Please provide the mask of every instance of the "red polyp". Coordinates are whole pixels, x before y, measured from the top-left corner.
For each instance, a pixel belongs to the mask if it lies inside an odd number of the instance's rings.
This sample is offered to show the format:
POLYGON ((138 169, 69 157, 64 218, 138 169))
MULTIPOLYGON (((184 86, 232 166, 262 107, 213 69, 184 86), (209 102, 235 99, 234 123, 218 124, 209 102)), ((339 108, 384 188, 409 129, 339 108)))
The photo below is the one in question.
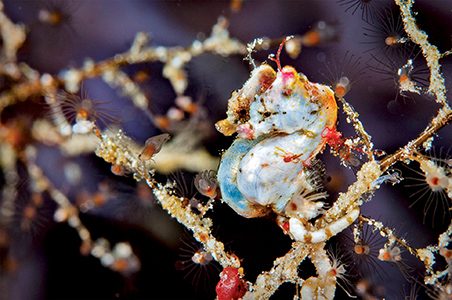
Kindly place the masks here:
POLYGON ((281 71, 283 77, 283 81, 286 80, 293 79, 295 75, 294 70, 292 67, 285 66, 281 71))
POLYGON ((220 274, 220 279, 216 287, 217 299, 220 300, 225 300, 238 299, 242 297, 246 292, 246 285, 244 281, 240 278, 239 273, 237 268, 231 267, 226 267, 220 274))
POLYGON ((291 162, 292 161, 292 157, 288 156, 290 157, 284 157, 283 160, 285 163, 291 162))
POLYGON ((289 222, 284 222, 282 225, 282 227, 285 233, 289 232, 290 228, 289 222))
POLYGON ((336 149, 344 144, 344 140, 342 138, 342 134, 333 127, 334 128, 330 128, 326 127, 323 131, 321 136, 325 139, 326 143, 327 143, 334 149, 336 149))
POLYGON ((433 177, 432 179, 431 177, 430 183, 431 181, 431 185, 436 186, 437 186, 439 182, 439 178, 437 177, 433 177))

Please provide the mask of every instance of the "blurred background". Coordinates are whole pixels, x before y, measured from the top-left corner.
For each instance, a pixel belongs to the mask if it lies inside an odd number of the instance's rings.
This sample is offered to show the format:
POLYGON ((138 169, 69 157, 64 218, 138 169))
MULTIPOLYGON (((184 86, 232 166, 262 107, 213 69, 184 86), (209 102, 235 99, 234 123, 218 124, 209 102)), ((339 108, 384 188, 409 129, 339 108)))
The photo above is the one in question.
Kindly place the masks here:
MULTIPOLYGON (((290 35, 302 36, 309 32, 320 32, 327 35, 311 45, 303 46, 298 57, 292 57, 283 51, 280 62, 293 66, 314 82, 333 84, 344 74, 351 80, 352 87, 346 98, 360 114, 363 124, 372 137, 376 148, 391 153, 422 131, 439 107, 431 96, 398 92, 397 69, 413 58, 412 78, 419 86, 426 87, 428 83, 425 62, 418 49, 407 40, 396 47, 389 47, 385 40, 391 34, 404 35, 397 9, 391 1, 380 0, 266 1, 144 1, 139 0, 43 1, 5 0, 5 11, 10 18, 27 26, 28 36, 18 58, 43 73, 57 74, 70 66, 79 67, 87 57, 99 62, 129 49, 136 33, 142 31, 150 34, 152 46, 190 46, 193 40, 207 38, 220 15, 228 19, 230 35, 245 43, 259 37, 275 39, 290 35), (42 10, 59 11, 64 18, 57 27, 42 21, 42 10)), ((71 227, 53 222, 55 205, 47 198, 24 230, 22 213, 30 198, 26 188, 21 189, 17 201, 17 225, 9 232, 8 243, 0 252, 2 260, 0 299, 213 299, 220 267, 214 263, 203 266, 192 264, 190 258, 199 247, 190 235, 158 206, 147 189, 136 183, 131 176, 119 177, 112 175, 109 165, 93 154, 72 158, 65 157, 57 149, 37 144, 38 162, 50 179, 76 203, 85 195, 108 189, 108 201, 81 214, 81 218, 94 238, 103 237, 113 243, 128 240, 141 263, 140 271, 126 276, 104 268, 96 258, 80 255, 80 239, 71 227), (76 165, 79 171, 78 180, 72 181, 66 170, 76 165)), ((414 178, 423 179, 416 171, 419 165, 412 163, 409 167, 399 164, 395 166, 406 180, 395 186, 383 186, 363 208, 363 214, 375 218, 392 227, 415 247, 422 247, 434 242, 450 223, 449 202, 431 194, 419 195, 414 178)), ((240 88, 252 70, 242 56, 221 56, 204 53, 187 64, 189 84, 185 93, 206 110, 202 122, 202 143, 212 155, 217 156, 233 142, 215 131, 213 123, 224 118, 228 99, 233 91, 240 88)), ((247 280, 253 281, 260 272, 270 269, 274 259, 286 253, 292 243, 274 223, 274 218, 246 219, 235 214, 226 204, 216 203, 211 216, 214 221, 214 235, 243 260, 247 280)), ((369 259, 356 263, 349 229, 330 242, 331 249, 348 265, 348 283, 341 283, 349 293, 356 294, 357 283, 368 284, 377 298, 402 299, 411 292, 418 291, 418 299, 426 298, 424 286, 411 284, 406 278, 415 278, 422 283, 422 266, 407 253, 402 253, 402 263, 392 264, 369 259)), ((105 111, 113 116, 128 135, 140 143, 160 132, 131 102, 100 79, 89 79, 82 84, 89 98, 104 100, 105 111)), ((428 33, 431 42, 443 52, 452 48, 452 0, 417 0, 414 6, 419 26, 428 33)), ((162 116, 173 106, 176 95, 167 79, 162 76, 162 64, 157 62, 127 66, 123 69, 137 81, 151 100, 150 111, 162 116)), ((354 169, 341 166, 339 160, 326 151, 321 157, 326 167, 325 184, 330 203, 354 181, 354 169)), ((1 116, 3 120, 43 117, 47 113, 40 98, 9 108, 1 116)), ((187 187, 179 192, 189 199, 196 191, 193 182, 194 174, 183 171, 157 175, 161 181, 172 179, 187 187)), ((436 136, 433 144, 436 157, 451 159, 452 129, 446 127, 436 136)), ((446 86, 452 87, 452 59, 442 59, 446 86)), ((274 299, 291 299, 296 289, 285 285, 274 295, 274 299)), ((277 46, 252 54, 257 62, 268 61, 268 55, 276 52, 277 46)), ((347 137, 355 134, 341 113, 338 127, 347 137)), ((307 262, 299 268, 303 279, 312 275, 312 268, 307 262)), ((368 238, 380 248, 385 242, 369 230, 368 238)), ((18 165, 23 185, 27 185, 25 168, 18 165)), ((347 294, 338 288, 337 299, 347 298, 347 294)), ((8 89, 8 81, 1 80, 1 90, 8 89)))

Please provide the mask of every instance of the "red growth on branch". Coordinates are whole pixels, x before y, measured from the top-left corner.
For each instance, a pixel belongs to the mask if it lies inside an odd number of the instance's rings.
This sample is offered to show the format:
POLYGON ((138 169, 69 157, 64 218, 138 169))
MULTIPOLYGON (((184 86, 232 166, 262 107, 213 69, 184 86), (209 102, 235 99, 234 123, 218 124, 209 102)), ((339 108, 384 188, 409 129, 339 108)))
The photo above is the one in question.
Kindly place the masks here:
POLYGON ((220 280, 216 287, 216 291, 218 300, 224 300, 237 299, 242 298, 246 291, 246 285, 242 278, 240 278, 239 272, 237 268, 231 267, 226 267, 220 274, 220 280))

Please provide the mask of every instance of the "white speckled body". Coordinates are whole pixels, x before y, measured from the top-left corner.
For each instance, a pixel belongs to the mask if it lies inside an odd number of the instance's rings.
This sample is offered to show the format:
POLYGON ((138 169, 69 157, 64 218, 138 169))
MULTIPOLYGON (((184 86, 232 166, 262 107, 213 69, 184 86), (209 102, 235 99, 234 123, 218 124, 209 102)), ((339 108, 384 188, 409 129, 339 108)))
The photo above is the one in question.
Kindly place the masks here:
MULTIPOLYGON (((310 83, 304 75, 300 75, 291 67, 285 67, 277 72, 276 76, 270 85, 253 89, 259 91, 251 102, 248 97, 246 105, 236 106, 249 108, 245 117, 232 119, 235 114, 228 111, 229 118, 218 123, 219 130, 223 132, 221 127, 228 122, 228 129, 233 125, 238 131, 242 128, 246 128, 246 139, 238 138, 234 144, 224 153, 218 172, 218 177, 223 198, 236 212, 246 217, 254 217, 264 214, 270 209, 278 213, 283 213, 286 206, 293 196, 301 191, 304 183, 303 172, 305 166, 325 145, 321 134, 326 127, 334 128, 336 122, 337 108, 332 91, 326 86, 310 83)), ((251 78, 244 86, 243 90, 250 90, 249 84, 256 84, 256 78, 251 78)), ((268 75, 268 66, 264 69, 267 77, 274 78, 268 75)), ((253 76, 262 76, 257 72, 253 72, 253 76)), ((244 95, 242 91, 234 94, 244 95)), ((240 99, 233 99, 239 104, 240 99)))
POLYGON ((254 146, 241 160, 237 177, 237 185, 239 189, 248 201, 259 204, 263 206, 272 206, 274 210, 279 211, 283 210, 287 201, 291 199, 293 194, 297 193, 303 188, 300 184, 303 180, 301 177, 304 166, 301 162, 307 160, 320 141, 320 136, 313 138, 298 132, 289 135, 272 137, 263 140, 254 146), (284 161, 285 155, 278 149, 283 149, 288 153, 293 153, 292 155, 300 156, 291 161, 284 161))
POLYGON ((250 106, 250 118, 248 122, 252 127, 254 131, 254 138, 264 134, 279 133, 290 134, 300 130, 304 130, 323 129, 325 125, 325 116, 322 112, 320 104, 315 102, 311 102, 310 96, 306 87, 301 80, 290 73, 286 73, 287 75, 282 75, 278 76, 271 86, 263 93, 257 96, 250 106))

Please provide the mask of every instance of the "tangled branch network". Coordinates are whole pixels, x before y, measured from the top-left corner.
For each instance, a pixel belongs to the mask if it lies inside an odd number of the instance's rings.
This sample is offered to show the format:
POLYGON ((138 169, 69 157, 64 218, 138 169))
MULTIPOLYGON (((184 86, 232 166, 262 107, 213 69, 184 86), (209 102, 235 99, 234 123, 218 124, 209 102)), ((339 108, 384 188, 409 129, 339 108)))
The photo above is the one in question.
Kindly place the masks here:
MULTIPOLYGON (((259 38, 247 43, 230 36, 227 18, 220 17, 207 38, 194 40, 189 46, 152 46, 147 33, 139 32, 128 50, 101 61, 86 59, 82 66, 66 68, 56 74, 42 73, 17 57, 27 38, 27 26, 10 21, 0 2, 0 28, 1 38, 0 75, 5 83, 0 92, 0 165, 2 172, 0 212, 0 247, 7 249, 12 245, 14 227, 19 226, 22 231, 30 230, 45 200, 53 203, 52 215, 55 222, 66 223, 76 231, 81 241, 80 252, 98 259, 102 265, 127 277, 141 270, 141 259, 129 242, 115 242, 92 234, 82 215, 104 205, 114 192, 104 185, 76 201, 46 170, 39 158, 39 144, 60 150, 67 157, 73 158, 92 153, 108 163, 114 175, 132 178, 140 183, 140 194, 153 199, 164 211, 187 229, 200 246, 188 259, 193 265, 204 266, 216 261, 222 270, 216 279, 216 299, 269 299, 286 282, 294 286, 294 299, 334 299, 340 286, 348 296, 374 300, 378 297, 364 277, 355 279, 352 262, 329 251, 329 244, 350 228, 352 233, 348 246, 353 256, 399 266, 409 282, 425 288, 427 294, 438 299, 449 299, 452 294, 451 272, 452 260, 451 240, 452 222, 437 238, 437 244, 414 247, 408 237, 399 236, 394 229, 383 221, 363 214, 362 207, 373 200, 376 191, 385 185, 398 185, 405 180, 395 165, 412 163, 419 165, 420 182, 430 202, 442 201, 449 223, 452 194, 451 158, 436 158, 427 154, 442 128, 448 126, 452 120, 441 63, 451 52, 441 52, 417 25, 412 0, 395 0, 403 36, 387 31, 383 41, 386 48, 399 48, 411 44, 419 50, 393 69, 398 95, 404 97, 409 94, 427 95, 436 101, 436 113, 417 136, 391 154, 376 148, 357 111, 347 100, 354 79, 342 72, 331 82, 323 84, 312 81, 295 67, 281 65, 281 56, 287 54, 293 59, 303 56, 302 49, 313 48, 334 42, 338 33, 333 25, 320 21, 304 34, 273 39, 259 38), (203 146, 207 109, 186 94, 189 84, 188 63, 205 53, 223 57, 240 56, 249 62, 252 69, 242 87, 233 92, 227 104, 226 117, 214 125, 221 135, 235 137, 218 158, 203 146), (242 218, 267 218, 292 242, 285 254, 275 259, 270 269, 263 269, 254 280, 248 278, 244 260, 214 235, 215 211, 229 208, 242 218), (142 144, 125 133, 114 116, 105 109, 105 104, 83 95, 83 81, 98 77, 122 95, 162 133, 151 136, 142 144), (162 74, 169 82, 176 96, 175 104, 163 115, 149 110, 152 101, 140 83, 149 79, 145 71, 131 75, 125 70, 130 66, 157 61, 163 65, 162 74), (356 179, 330 202, 324 187, 325 167, 319 156, 328 152, 339 160, 342 166, 355 170, 356 179), (192 197, 179 192, 185 183, 175 180, 162 181, 161 176, 181 169, 196 173, 194 182, 198 195, 192 197), (24 119, 19 105, 39 99, 46 108, 46 113, 24 119), (425 87, 416 80, 414 62, 421 55, 427 64, 428 76, 425 87), (423 265, 423 276, 412 275, 401 253, 410 255, 423 265), (19 215, 20 223, 16 223, 19 188, 28 190, 29 200, 19 215), (353 136, 338 128, 339 114, 344 114, 353 136), (259 62, 256 57, 263 51, 274 51, 265 62, 259 62), (381 244, 372 243, 372 233, 381 237, 381 244), (313 266, 309 274, 307 261, 313 266)), ((362 11, 362 16, 369 24, 384 17, 367 4, 375 1, 344 1, 338 3, 350 12, 362 11)), ((40 22, 57 25, 65 19, 61 11, 47 9, 40 11, 40 22)), ((66 171, 68 178, 78 182, 83 172, 78 164, 71 164, 66 171)), ((231 9, 239 11, 243 1, 231 1, 231 9)))

